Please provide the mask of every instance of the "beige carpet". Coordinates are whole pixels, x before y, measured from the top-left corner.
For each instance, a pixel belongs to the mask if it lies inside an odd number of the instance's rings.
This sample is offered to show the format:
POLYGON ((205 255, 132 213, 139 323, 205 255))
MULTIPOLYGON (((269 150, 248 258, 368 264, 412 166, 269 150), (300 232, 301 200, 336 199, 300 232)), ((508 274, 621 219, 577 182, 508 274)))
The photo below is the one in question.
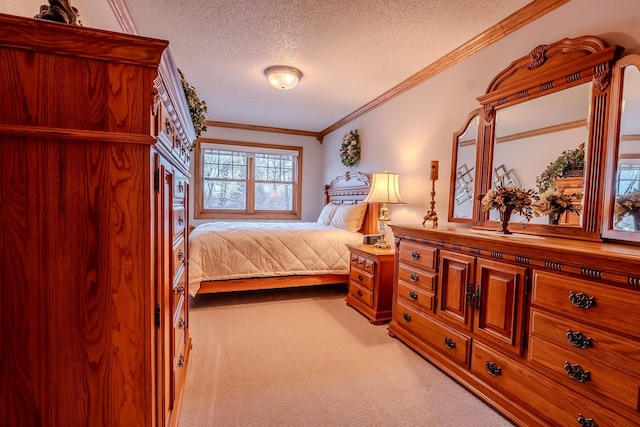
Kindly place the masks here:
POLYGON ((344 302, 346 292, 343 286, 319 287, 212 295, 200 295, 191 302, 190 325, 193 347, 190 356, 179 427, 222 426, 508 426, 512 424, 396 339, 389 337, 386 325, 375 326, 344 302))

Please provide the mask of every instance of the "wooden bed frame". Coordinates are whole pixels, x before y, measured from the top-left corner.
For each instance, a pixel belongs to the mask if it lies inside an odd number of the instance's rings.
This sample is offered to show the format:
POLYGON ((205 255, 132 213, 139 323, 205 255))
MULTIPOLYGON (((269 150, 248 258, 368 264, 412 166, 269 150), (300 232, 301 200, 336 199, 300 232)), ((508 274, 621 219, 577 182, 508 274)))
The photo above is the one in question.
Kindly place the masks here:
MULTIPOLYGON (((321 285, 343 283, 348 283, 349 274, 323 274, 321 275, 300 275, 268 277, 205 281, 201 282, 197 294, 266 289, 321 285)), ((332 181, 329 185, 325 185, 324 194, 324 204, 331 202, 341 204, 361 203, 370 190, 370 182, 368 176, 359 172, 347 172, 332 181)), ((362 226, 358 232, 365 234, 372 234, 377 232, 377 220, 379 205, 371 202, 367 207, 362 226)))

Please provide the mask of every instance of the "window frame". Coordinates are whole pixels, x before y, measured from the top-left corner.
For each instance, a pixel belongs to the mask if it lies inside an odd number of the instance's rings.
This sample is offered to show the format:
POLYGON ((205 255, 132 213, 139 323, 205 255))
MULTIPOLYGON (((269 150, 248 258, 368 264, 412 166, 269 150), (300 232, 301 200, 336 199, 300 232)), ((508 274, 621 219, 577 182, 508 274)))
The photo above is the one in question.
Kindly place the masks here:
POLYGON ((197 140, 194 152, 194 192, 195 206, 194 219, 255 220, 301 220, 302 182, 302 164, 303 148, 298 146, 268 144, 202 138, 197 140), (247 203, 244 210, 236 210, 204 209, 204 163, 202 157, 202 150, 209 144, 225 146, 231 151, 243 151, 243 148, 252 153, 273 154, 277 151, 297 152, 297 160, 294 165, 293 180, 292 209, 284 211, 276 210, 254 210, 255 196, 254 186, 255 182, 254 165, 253 159, 249 161, 246 183, 246 193, 247 203), (252 203, 248 203, 250 196, 252 203))

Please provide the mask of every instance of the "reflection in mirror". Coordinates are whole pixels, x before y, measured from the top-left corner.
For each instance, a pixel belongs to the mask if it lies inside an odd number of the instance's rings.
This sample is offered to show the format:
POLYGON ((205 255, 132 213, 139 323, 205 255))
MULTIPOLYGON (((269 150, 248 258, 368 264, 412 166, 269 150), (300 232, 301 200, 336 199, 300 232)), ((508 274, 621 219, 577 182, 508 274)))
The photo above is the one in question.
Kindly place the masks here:
POLYGON ((462 128, 454 134, 453 145, 453 162, 455 162, 455 166, 452 172, 452 193, 450 197, 449 220, 455 222, 460 222, 471 221, 473 216, 475 176, 476 175, 475 166, 477 155, 477 143, 480 115, 480 110, 474 110, 467 118, 462 128))
MULTIPOLYGON (((540 216, 531 218, 531 223, 548 224, 559 224, 579 226, 581 222, 582 195, 584 190, 584 147, 589 138, 588 118, 590 111, 591 83, 585 83, 522 103, 497 110, 496 114, 495 135, 493 157, 493 171, 492 188, 501 183, 534 190, 544 196, 534 211, 540 216), (576 172, 567 167, 574 160, 581 160, 582 169, 576 172)), ((499 220, 499 211, 491 210, 489 216, 489 220, 499 220)), ((511 221, 520 222, 525 219, 516 213, 511 217, 511 221)))
POLYGON ((640 70, 633 66, 627 66, 624 70, 621 109, 616 181, 616 202, 614 208, 614 230, 640 232, 640 70))

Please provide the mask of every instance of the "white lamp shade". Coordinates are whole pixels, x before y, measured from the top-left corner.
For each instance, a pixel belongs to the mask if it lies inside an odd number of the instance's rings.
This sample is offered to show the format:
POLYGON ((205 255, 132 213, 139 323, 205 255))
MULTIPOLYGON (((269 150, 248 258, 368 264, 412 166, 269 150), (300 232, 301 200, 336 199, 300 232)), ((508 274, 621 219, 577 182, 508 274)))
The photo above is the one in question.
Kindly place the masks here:
POLYGON ((272 66, 264 69, 264 74, 271 85, 275 88, 282 90, 288 90, 294 88, 298 83, 302 77, 302 73, 296 68, 285 66, 272 66))
POLYGON ((399 192, 399 181, 397 173, 392 173, 384 172, 382 173, 374 173, 371 188, 369 193, 363 201, 366 203, 379 203, 400 204, 404 203, 399 192))

